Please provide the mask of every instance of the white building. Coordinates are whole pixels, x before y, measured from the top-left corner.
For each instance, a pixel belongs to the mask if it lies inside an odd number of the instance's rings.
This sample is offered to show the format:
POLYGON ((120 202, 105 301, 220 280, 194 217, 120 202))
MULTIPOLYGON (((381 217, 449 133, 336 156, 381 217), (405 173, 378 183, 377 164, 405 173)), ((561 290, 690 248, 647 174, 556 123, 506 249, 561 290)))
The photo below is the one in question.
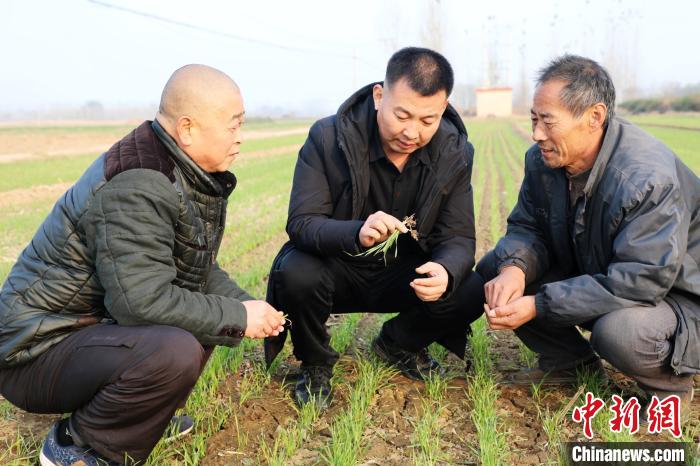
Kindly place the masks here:
POLYGON ((494 117, 509 116, 513 114, 512 91, 512 87, 485 87, 475 89, 476 97, 476 113, 477 117, 494 117))

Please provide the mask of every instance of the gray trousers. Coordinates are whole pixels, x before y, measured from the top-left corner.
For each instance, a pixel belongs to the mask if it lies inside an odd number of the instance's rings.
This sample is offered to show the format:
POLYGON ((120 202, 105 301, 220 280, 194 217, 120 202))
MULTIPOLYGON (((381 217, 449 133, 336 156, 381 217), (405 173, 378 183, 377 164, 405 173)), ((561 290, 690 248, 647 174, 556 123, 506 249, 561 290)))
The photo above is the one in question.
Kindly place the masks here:
MULTIPOLYGON (((673 349, 677 318, 672 309, 664 300, 655 306, 641 306, 614 311, 588 322, 581 322, 577 326, 591 331, 590 341, 586 340, 576 326, 556 326, 550 323, 535 319, 516 329, 515 333, 527 347, 538 354, 540 368, 546 371, 565 370, 601 357, 622 372, 634 379, 642 389, 664 392, 686 392, 693 387, 693 375, 676 376, 670 366, 673 349)), ((477 271, 486 282, 496 277, 495 257, 491 251, 477 264, 477 271)), ((565 278, 551 274, 542 281, 527 288, 525 295, 535 294, 541 285, 565 278)))
POLYGON ((21 366, 0 370, 0 393, 13 404, 29 412, 38 413, 71 413, 70 425, 75 437, 111 460, 122 462, 125 454, 137 461, 146 459, 166 428, 175 410, 182 407, 201 372, 209 354, 190 333, 178 328, 166 326, 139 326, 131 327, 99 324, 79 330, 33 360, 21 366))

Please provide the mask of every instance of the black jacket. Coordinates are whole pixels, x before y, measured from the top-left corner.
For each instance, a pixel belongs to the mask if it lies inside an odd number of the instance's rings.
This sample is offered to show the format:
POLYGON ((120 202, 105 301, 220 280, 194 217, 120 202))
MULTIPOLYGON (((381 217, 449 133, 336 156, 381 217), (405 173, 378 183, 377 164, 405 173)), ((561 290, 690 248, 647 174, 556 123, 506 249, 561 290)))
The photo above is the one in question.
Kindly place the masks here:
POLYGON ((568 195, 567 179, 563 170, 545 167, 538 146, 531 147, 526 154, 525 173, 517 204, 508 218, 507 232, 495 248, 499 268, 511 263, 525 270, 527 284, 538 281, 547 272, 570 278, 544 285, 536 296, 537 316, 556 325, 579 324, 616 310, 641 305, 655 305, 666 298, 679 319, 671 365, 677 373, 700 372, 700 180, 664 144, 624 120, 613 119, 608 127, 600 150, 584 190, 584 199, 577 204, 571 228, 567 223, 568 195))
MULTIPOLYGON (((290 200, 287 232, 294 246, 304 251, 320 255, 341 255, 358 252, 357 235, 364 221, 361 217, 369 193, 369 157, 371 136, 377 124, 372 95, 373 83, 361 89, 342 104, 336 115, 319 120, 311 127, 308 138, 300 151, 296 166, 290 200)), ((455 283, 459 283, 474 265, 475 237, 472 188, 470 183, 474 149, 468 141, 466 128, 456 111, 448 105, 437 132, 426 147, 430 162, 418 192, 416 216, 419 245, 436 262, 444 266, 455 283)))
POLYGON ((12 269, 0 292, 0 368, 26 363, 81 328, 110 317, 122 325, 142 325, 157 324, 177 326, 192 333, 204 344, 235 345, 243 335, 246 324, 246 312, 241 300, 253 299, 237 286, 215 262, 224 229, 227 198, 235 186, 235 177, 228 172, 212 176, 202 171, 157 124, 145 122, 95 161, 80 178, 58 201, 12 269))
MULTIPOLYGON (((372 94, 373 83, 359 90, 340 106, 337 114, 319 120, 311 127, 309 135, 298 156, 290 199, 287 230, 290 240, 282 249, 273 263, 272 270, 278 269, 278 262, 291 247, 322 256, 338 256, 360 252, 357 236, 364 221, 361 217, 369 192, 370 169, 369 158, 371 137, 377 124, 372 94)), ((451 276, 454 290, 475 264, 475 232, 471 178, 474 150, 468 139, 466 128, 456 111, 448 104, 437 132, 425 148, 429 156, 429 163, 418 191, 415 215, 420 246, 435 262, 442 264, 451 276)), ((271 363, 282 348, 288 332, 284 332, 277 337, 265 338, 265 355, 267 363, 271 363)), ((273 286, 268 286, 267 299, 273 306, 277 305, 273 286)))

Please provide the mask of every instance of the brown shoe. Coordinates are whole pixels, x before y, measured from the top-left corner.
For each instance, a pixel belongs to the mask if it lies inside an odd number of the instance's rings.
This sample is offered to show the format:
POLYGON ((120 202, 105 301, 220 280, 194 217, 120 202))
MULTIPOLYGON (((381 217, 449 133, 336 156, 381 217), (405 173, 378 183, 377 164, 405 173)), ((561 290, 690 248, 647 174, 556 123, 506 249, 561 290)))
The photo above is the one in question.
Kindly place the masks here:
POLYGON ((596 373, 604 384, 608 379, 600 359, 597 359, 593 361, 579 365, 572 369, 548 372, 538 368, 534 368, 522 369, 506 378, 505 383, 516 385, 573 385, 578 383, 578 373, 586 371, 590 373, 596 373))

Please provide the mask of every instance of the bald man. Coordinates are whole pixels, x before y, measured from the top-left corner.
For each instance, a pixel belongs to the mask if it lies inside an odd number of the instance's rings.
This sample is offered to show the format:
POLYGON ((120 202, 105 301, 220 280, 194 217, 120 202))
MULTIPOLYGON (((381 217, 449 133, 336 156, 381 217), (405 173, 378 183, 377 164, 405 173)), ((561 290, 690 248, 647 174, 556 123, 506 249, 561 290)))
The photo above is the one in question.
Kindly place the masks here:
POLYGON ((0 293, 0 394, 20 408, 34 413, 72 413, 52 426, 41 450, 41 464, 120 464, 127 456, 137 463, 146 459, 170 424, 175 424, 169 432, 180 435, 191 428, 191 419, 172 415, 184 404, 214 345, 236 346, 244 336, 255 338, 278 335, 283 330, 284 316, 265 302, 253 298, 238 286, 215 261, 224 231, 227 199, 236 185, 236 178, 228 169, 240 151, 244 106, 238 86, 226 74, 204 65, 189 65, 177 70, 166 84, 155 121, 144 122, 98 158, 56 204, 11 271, 0 293))

